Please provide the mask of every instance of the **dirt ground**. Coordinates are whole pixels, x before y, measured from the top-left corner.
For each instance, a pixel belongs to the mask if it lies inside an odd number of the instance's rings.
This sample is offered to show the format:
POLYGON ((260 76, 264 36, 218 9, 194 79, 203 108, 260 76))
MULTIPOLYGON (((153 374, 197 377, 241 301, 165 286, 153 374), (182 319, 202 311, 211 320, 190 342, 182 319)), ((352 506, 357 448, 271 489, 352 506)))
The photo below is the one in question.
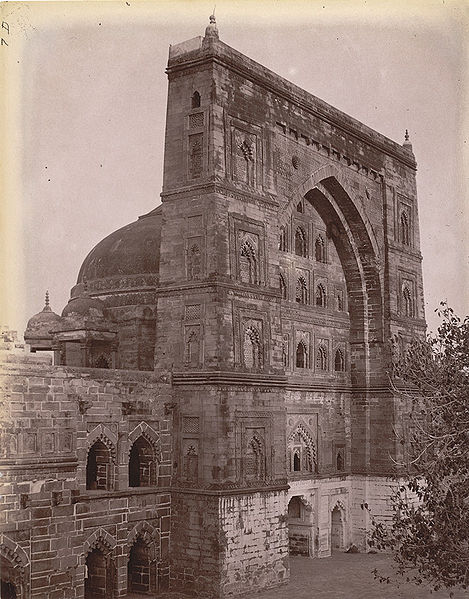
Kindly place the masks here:
MULTIPOLYGON (((392 561, 389 556, 374 554, 358 554, 336 553, 331 558, 317 559, 310 559, 302 557, 292 557, 290 581, 286 586, 262 592, 251 595, 256 599, 450 599, 449 590, 445 591, 432 592, 428 586, 419 586, 407 583, 403 580, 401 584, 383 584, 376 580, 371 572, 375 567, 386 576, 392 573, 392 561)), ((468 599, 469 592, 454 591, 454 599, 468 599)))

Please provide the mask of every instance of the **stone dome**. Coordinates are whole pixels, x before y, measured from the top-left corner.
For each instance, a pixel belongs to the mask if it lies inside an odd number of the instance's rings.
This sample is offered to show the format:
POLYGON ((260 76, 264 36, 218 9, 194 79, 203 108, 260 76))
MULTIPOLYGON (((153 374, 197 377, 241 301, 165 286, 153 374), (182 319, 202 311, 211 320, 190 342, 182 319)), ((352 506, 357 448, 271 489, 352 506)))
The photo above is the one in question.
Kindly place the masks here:
POLYGON ((53 337, 52 331, 55 331, 61 328, 62 318, 51 309, 49 305, 49 295, 46 291, 45 305, 42 311, 36 314, 29 319, 27 325, 24 335, 25 342, 31 346, 32 351, 41 350, 50 350, 53 337))
POLYGON ((98 243, 91 251, 85 259, 79 272, 77 284, 111 277, 144 274, 157 274, 159 269, 160 236, 161 232, 161 206, 149 213, 138 218, 138 220, 117 230, 98 243))
POLYGON ((26 329, 29 332, 49 334, 50 329, 54 327, 61 321, 61 317, 51 310, 49 303, 49 295, 47 291, 46 293, 45 305, 42 311, 31 317, 28 321, 26 329))

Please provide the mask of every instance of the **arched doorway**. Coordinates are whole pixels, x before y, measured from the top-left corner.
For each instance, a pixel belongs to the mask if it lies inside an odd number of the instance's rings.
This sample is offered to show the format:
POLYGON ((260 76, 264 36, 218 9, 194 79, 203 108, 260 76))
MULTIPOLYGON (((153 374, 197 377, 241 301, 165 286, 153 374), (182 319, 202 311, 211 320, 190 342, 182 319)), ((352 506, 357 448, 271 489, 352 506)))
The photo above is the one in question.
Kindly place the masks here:
POLYGON ((155 571, 155 566, 152 562, 149 545, 139 536, 130 550, 128 565, 128 591, 135 593, 145 593, 156 592, 157 586, 155 571))
POLYGON ((344 522, 343 513, 341 509, 337 506, 335 506, 331 513, 331 551, 339 551, 344 549, 344 522))
POLYGON ((289 545, 289 551, 290 555, 312 556, 311 530, 311 524, 308 511, 310 510, 306 510, 304 503, 299 496, 293 496, 288 505, 288 523, 289 545))
POLYGON ((14 583, 9 581, 5 581, 2 577, 1 581, 1 585, 0 596, 3 599, 17 599, 18 596, 16 592, 16 587, 14 583))
POLYGON ((0 597, 3 599, 18 599, 22 596, 20 590, 18 587, 18 574, 12 563, 3 556, 0 559, 1 590, 0 597))
POLYGON ((85 577, 85 599, 110 599, 114 597, 115 581, 115 565, 109 552, 106 552, 99 548, 95 548, 88 553, 86 558, 85 577))

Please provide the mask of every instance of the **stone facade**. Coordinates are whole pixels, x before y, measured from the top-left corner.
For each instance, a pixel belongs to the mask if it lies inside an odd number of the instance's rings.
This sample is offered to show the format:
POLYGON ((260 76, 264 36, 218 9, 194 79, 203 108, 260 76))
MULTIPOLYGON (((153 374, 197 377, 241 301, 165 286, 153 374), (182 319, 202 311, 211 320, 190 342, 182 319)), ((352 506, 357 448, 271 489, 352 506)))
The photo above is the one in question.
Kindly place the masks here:
POLYGON ((393 461, 401 452, 394 433, 405 421, 402 407, 389 388, 390 338, 396 335, 402 344, 425 329, 414 158, 410 143, 397 144, 290 83, 221 42, 213 21, 204 36, 171 47, 167 71, 169 80, 162 205, 99 243, 85 260, 62 317, 53 313, 48 305, 29 321, 25 336, 33 351, 54 350, 56 366, 6 361, 3 438, 5 479, 2 549, 5 593, 14 587, 18 597, 111 597, 133 592, 163 592, 169 587, 216 599, 282 583, 289 577, 288 553, 324 558, 353 544, 365 551, 369 508, 386 519, 393 461))
POLYGON ((107 575, 97 586, 104 589, 102 596, 126 595, 129 555, 138 540, 144 545, 153 588, 167 589, 169 580, 170 486, 171 460, 171 417, 161 400, 161 391, 153 376, 127 371, 102 371, 49 366, 42 361, 19 361, 18 356, 8 356, 3 364, 2 391, 3 398, 1 438, 2 458, 2 505, 1 520, 2 596, 9 597, 7 583, 15 583, 17 597, 83 597, 93 569, 89 562, 93 558, 102 567, 106 563, 107 575), (156 478, 151 486, 141 486, 129 492, 129 454, 137 439, 145 439, 151 447, 156 461, 156 478), (89 481, 90 457, 94 448, 102 450, 102 464, 96 485, 89 481))

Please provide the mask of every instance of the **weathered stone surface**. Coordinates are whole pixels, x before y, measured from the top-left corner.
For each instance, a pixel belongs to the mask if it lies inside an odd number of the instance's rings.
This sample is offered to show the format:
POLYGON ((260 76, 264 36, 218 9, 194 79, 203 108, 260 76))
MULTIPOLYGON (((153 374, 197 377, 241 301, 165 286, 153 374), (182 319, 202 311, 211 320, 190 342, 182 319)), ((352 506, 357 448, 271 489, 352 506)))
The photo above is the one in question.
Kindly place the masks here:
POLYGON ((367 508, 386 519, 392 463, 402 452, 394 433, 405 426, 405 411, 388 388, 389 338, 397 334, 403 347, 410 335, 425 330, 414 159, 411 149, 389 140, 223 44, 211 25, 206 36, 171 47, 168 68, 169 83, 162 206, 145 218, 109 236, 87 256, 70 304, 100 302, 107 329, 100 328, 87 312, 81 315, 80 332, 64 329, 47 340, 56 344, 56 367, 10 358, 4 361, 2 421, 2 562, 19 596, 77 598, 95 594, 122 596, 131 591, 188 593, 215 599, 282 584, 289 578, 288 552, 322 558, 353 544, 363 550, 369 525, 367 508))

